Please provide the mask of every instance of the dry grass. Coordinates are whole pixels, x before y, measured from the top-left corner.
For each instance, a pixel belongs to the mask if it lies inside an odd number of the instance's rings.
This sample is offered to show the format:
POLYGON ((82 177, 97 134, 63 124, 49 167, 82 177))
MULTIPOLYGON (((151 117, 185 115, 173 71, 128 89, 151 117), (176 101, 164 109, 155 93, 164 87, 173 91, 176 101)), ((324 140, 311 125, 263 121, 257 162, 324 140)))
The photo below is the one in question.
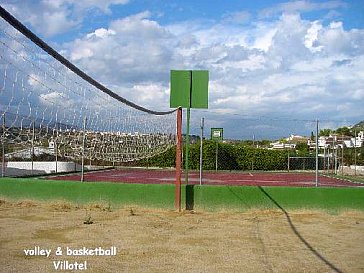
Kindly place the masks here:
POLYGON ((335 272, 335 268, 342 272, 364 272, 364 212, 348 211, 334 216, 323 212, 306 210, 290 212, 288 217, 282 212, 277 210, 238 212, 220 212, 216 213, 196 212, 188 212, 178 213, 173 211, 149 210, 136 207, 128 207, 116 210, 105 204, 95 204, 84 207, 64 202, 42 203, 31 201, 11 202, 0 200, 0 272, 54 272, 52 260, 60 260, 53 254, 56 247, 106 247, 117 246, 117 256, 61 257, 70 261, 88 261, 88 272, 335 272), (50 258, 25 256, 23 250, 39 246, 54 250, 50 258), (88 225, 83 223, 88 215, 95 223, 88 225), (288 218, 292 221, 293 227, 289 223, 288 218))

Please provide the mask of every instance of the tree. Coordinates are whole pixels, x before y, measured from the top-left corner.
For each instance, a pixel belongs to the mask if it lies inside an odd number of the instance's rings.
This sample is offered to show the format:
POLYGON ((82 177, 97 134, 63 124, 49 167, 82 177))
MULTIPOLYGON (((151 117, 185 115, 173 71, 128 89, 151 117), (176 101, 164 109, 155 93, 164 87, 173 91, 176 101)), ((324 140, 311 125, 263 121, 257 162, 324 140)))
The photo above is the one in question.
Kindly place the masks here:
POLYGON ((315 140, 315 136, 313 132, 311 130, 311 138, 310 136, 311 141, 314 141, 315 140))
POLYGON ((353 136, 353 134, 349 128, 347 127, 342 127, 338 128, 335 132, 336 134, 341 135, 349 136, 353 136))
POLYGON ((307 156, 309 153, 309 146, 306 144, 308 143, 300 142, 296 144, 296 152, 298 156, 307 156))
POLYGON ((332 130, 330 129, 321 129, 319 133, 319 136, 329 136, 332 132, 332 130))

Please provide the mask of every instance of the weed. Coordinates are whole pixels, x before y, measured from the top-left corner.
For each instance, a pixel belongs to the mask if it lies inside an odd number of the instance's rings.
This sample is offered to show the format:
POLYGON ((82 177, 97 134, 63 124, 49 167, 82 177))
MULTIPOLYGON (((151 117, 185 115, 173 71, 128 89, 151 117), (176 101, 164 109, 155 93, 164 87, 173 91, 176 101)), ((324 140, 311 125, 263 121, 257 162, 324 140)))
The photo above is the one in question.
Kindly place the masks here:
POLYGON ((88 214, 86 209, 86 217, 84 222, 82 223, 89 225, 89 224, 93 224, 93 220, 92 219, 91 214, 88 214))
POLYGON ((108 206, 102 210, 109 212, 112 212, 111 205, 112 204, 108 203, 108 206))
POLYGON ((136 215, 133 209, 134 208, 130 208, 129 212, 129 216, 135 216, 136 215))
POLYGON ((89 225, 89 224, 93 224, 93 220, 92 220, 91 216, 88 216, 84 222, 82 223, 89 225))

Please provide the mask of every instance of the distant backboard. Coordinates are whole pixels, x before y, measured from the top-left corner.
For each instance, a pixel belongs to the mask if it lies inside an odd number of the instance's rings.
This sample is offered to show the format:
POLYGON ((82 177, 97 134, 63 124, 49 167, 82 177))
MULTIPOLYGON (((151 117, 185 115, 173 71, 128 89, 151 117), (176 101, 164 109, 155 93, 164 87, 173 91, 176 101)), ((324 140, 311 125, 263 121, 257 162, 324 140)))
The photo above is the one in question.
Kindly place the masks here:
POLYGON ((224 140, 223 139, 223 128, 211 128, 211 140, 220 141, 224 140))

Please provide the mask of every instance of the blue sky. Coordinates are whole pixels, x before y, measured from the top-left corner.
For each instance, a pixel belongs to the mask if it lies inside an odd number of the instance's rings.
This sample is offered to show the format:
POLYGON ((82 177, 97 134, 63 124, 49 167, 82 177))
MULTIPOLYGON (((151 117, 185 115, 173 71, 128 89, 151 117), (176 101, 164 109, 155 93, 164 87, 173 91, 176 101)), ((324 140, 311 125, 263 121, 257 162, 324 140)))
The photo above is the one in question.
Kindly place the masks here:
POLYGON ((313 126, 307 126, 307 122, 318 118, 323 120, 321 127, 334 127, 353 124, 364 119, 364 1, 215 1, 109 0, 100 1, 58 0, 29 1, 5 0, 0 4, 65 56, 96 79, 124 97, 138 104, 158 110, 167 110, 169 106, 169 70, 174 69, 206 69, 210 70, 209 110, 197 110, 193 112, 192 128, 197 134, 199 118, 205 116, 207 127, 224 127, 227 138, 248 138, 254 134, 260 138, 276 138, 293 133, 309 135, 313 126))

